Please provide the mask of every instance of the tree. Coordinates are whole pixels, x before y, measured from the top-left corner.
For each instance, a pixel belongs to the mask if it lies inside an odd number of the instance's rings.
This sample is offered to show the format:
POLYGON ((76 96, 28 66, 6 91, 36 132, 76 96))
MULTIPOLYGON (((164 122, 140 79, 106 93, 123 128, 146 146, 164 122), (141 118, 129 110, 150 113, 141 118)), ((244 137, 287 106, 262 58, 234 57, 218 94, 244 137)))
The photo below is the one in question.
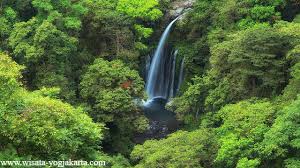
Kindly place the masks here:
MULTIPOLYGON (((261 25, 232 35, 230 40, 218 44, 213 47, 211 52, 212 56, 210 60, 212 71, 216 71, 211 73, 214 79, 221 81, 226 78, 230 87, 229 95, 228 96, 229 100, 234 101, 240 100, 254 96, 259 97, 269 97, 279 94, 286 84, 286 77, 288 73, 286 69, 289 62, 285 57, 289 49, 292 49, 288 39, 284 35, 270 27, 261 25)), ((211 90, 209 94, 213 94, 216 90, 211 90)))
POLYGON ((143 87, 144 83, 136 71, 131 70, 127 67, 120 61, 116 60, 110 62, 102 59, 96 59, 94 63, 89 67, 87 72, 83 75, 81 85, 81 94, 86 101, 97 111, 93 114, 99 122, 100 121, 110 122, 120 118, 114 115, 120 115, 124 117, 131 115, 132 112, 137 111, 137 107, 132 100, 135 98, 140 98, 144 96, 144 92, 143 87))
POLYGON ((8 39, 10 32, 11 34, 11 29, 13 28, 13 24, 15 23, 17 19, 17 15, 15 11, 10 7, 8 7, 3 10, 0 10, 0 15, 1 13, 0 20, 0 51, 2 51, 2 52, 8 48, 7 41, 7 37, 8 39))
POLYGON ((30 156, 41 159, 59 159, 78 158, 93 159, 92 154, 96 152, 99 147, 99 141, 102 139, 103 135, 102 131, 104 128, 102 124, 93 123, 92 119, 82 111, 82 109, 72 107, 71 105, 64 103, 59 100, 41 96, 39 92, 31 93, 20 87, 21 85, 19 81, 18 81, 21 76, 19 71, 23 68, 14 62, 6 55, 1 53, 0 58, 0 89, 1 93, 0 98, 0 119, 1 131, 0 129, 1 145, 0 156, 6 155, 7 152, 13 152, 16 148, 18 156, 26 158, 30 156), (2 152, 3 147, 5 149, 8 148, 2 152))
MULTIPOLYGON (((112 131, 109 132, 118 136, 123 134, 125 139, 127 137, 131 138, 133 132, 136 131, 141 132, 147 128, 147 121, 141 112, 140 107, 133 101, 135 99, 144 97, 144 83, 138 73, 134 70, 132 70, 125 66, 123 62, 119 60, 115 60, 110 62, 99 58, 91 65, 83 76, 81 82, 81 95, 90 109, 89 111, 91 116, 93 116, 96 121, 101 122, 105 122, 112 131), (112 129, 116 127, 116 130, 112 129)), ((111 139, 117 143, 121 143, 116 139, 111 139)), ((125 145, 115 145, 114 147, 118 146, 123 148, 125 145)))
POLYGON ((77 41, 76 38, 69 37, 67 34, 57 29, 51 22, 45 21, 40 25, 38 19, 32 19, 27 22, 21 22, 16 24, 14 29, 10 36, 9 41, 10 46, 13 48, 14 58, 19 62, 23 64, 29 66, 27 70, 30 74, 25 74, 29 83, 31 88, 54 87, 60 87, 62 90, 62 97, 68 100, 72 97, 74 97, 74 94, 71 89, 68 81, 67 74, 71 71, 69 64, 72 55, 76 49, 76 45, 77 41), (32 77, 34 73, 35 74, 35 78, 32 77), (33 36, 29 36, 33 34, 33 36))
POLYGON ((20 84, 19 80, 21 77, 20 71, 25 67, 23 67, 17 64, 10 58, 5 54, 4 53, 0 53, 0 90, 1 94, 0 97, 0 101, 6 101, 12 95, 17 91, 18 91, 21 84, 20 84))
POLYGON ((37 14, 37 18, 40 20, 48 20, 48 21, 53 23, 59 30, 69 32, 69 33, 78 31, 81 27, 81 22, 80 17, 86 13, 87 9, 83 7, 81 1, 72 2, 71 0, 59 1, 49 0, 43 1, 37 0, 33 0, 32 3, 33 7, 38 11, 37 14))
POLYGON ((103 58, 108 60, 119 59, 133 68, 137 69, 140 64, 140 56, 146 54, 148 48, 145 43, 153 32, 152 28, 148 27, 152 22, 157 20, 162 16, 162 12, 158 9, 159 5, 156 0, 146 1, 130 1, 102 0, 98 1, 92 0, 84 0, 84 6, 89 9, 89 10, 84 20, 84 31, 81 38, 83 42, 82 44, 94 55, 99 55, 103 58))
POLYGON ((292 43, 293 47, 287 54, 286 57, 288 61, 289 59, 290 65, 289 69, 290 75, 289 84, 286 86, 283 92, 283 96, 282 97, 285 101, 290 103, 291 100, 295 100, 300 92, 299 84, 300 80, 299 67, 300 69, 300 44, 299 46, 300 38, 300 33, 299 28, 300 30, 300 24, 298 23, 280 22, 276 25, 280 32, 289 37, 289 41, 292 43))
POLYGON ((136 163, 135 167, 138 168, 149 167, 147 168, 165 167, 182 168, 180 167, 192 168, 211 167, 213 160, 215 154, 216 144, 214 136, 213 131, 208 129, 201 129, 191 132, 183 131, 179 131, 170 135, 166 139, 160 140, 150 140, 146 141, 143 145, 136 145, 134 149, 131 154, 131 157, 136 163))
POLYGON ((85 0, 84 6, 89 9, 88 13, 85 17, 83 26, 84 32, 81 36, 81 38, 84 42, 83 44, 92 54, 97 55, 101 55, 109 57, 108 59, 116 58, 120 52, 134 49, 133 42, 134 36, 133 32, 131 28, 134 23, 134 20, 125 15, 123 15, 116 10, 117 5, 118 1, 114 0, 102 0, 98 1, 92 0, 85 0))
POLYGON ((23 107, 17 110, 21 111, 19 115, 13 114, 8 118, 5 118, 12 124, 8 126, 8 130, 2 131, 14 144, 17 148, 26 154, 30 154, 42 159, 67 159, 72 157, 83 158, 91 158, 90 153, 95 152, 98 147, 98 143, 102 138, 102 133, 103 125, 93 123, 91 118, 84 113, 81 109, 76 109, 67 104, 62 103, 58 100, 31 95, 23 97, 23 107))
POLYGON ((267 158, 277 160, 285 160, 285 164, 287 164, 287 167, 298 167, 295 165, 299 165, 299 160, 295 158, 299 158, 300 138, 299 129, 300 101, 299 97, 289 105, 283 108, 283 109, 278 115, 274 123, 269 131, 265 135, 264 146, 264 150, 262 151, 262 155, 267 158))
MULTIPOLYGON (((174 98, 167 106, 168 109, 175 112, 178 118, 178 119, 183 120, 187 119, 190 116, 196 118, 198 118, 199 114, 201 111, 203 107, 199 107, 200 104, 201 106, 201 97, 204 93, 204 88, 205 82, 204 84, 204 79, 199 77, 195 77, 193 80, 193 84, 189 84, 189 86, 182 96, 174 98)), ((191 121, 187 121, 185 122, 189 122, 191 121)))
POLYGON ((155 21, 162 17, 163 13, 160 11, 159 6, 159 1, 157 0, 119 0, 116 9, 122 14, 124 14, 135 20, 136 20, 137 23, 133 27, 135 30, 137 38, 138 41, 135 44, 135 48, 141 51, 143 51, 147 49, 147 45, 143 44, 143 40, 149 38, 153 31, 152 28, 148 28, 144 27, 145 26, 140 23, 144 22, 155 21))
POLYGON ((119 0, 117 8, 117 10, 131 17, 136 19, 149 20, 156 20, 162 16, 162 12, 158 9, 157 8, 159 4, 160 3, 156 0, 119 0))
POLYGON ((296 63, 291 69, 292 69, 291 75, 292 77, 289 82, 289 83, 286 87, 283 92, 283 96, 282 96, 285 101, 290 102, 290 100, 294 100, 296 99, 298 94, 300 94, 300 63, 296 63))
POLYGON ((222 108, 216 115, 220 118, 222 123, 220 127, 216 129, 218 140, 219 147, 215 161, 218 167, 233 167, 237 166, 248 165, 251 167, 257 167, 261 162, 261 155, 260 155, 263 139, 264 141, 264 135, 270 128, 270 126, 273 122, 274 118, 272 117, 276 114, 276 110, 273 105, 269 102, 265 101, 255 101, 243 101, 236 104, 228 105, 222 108))
POLYGON ((72 67, 70 63, 77 50, 78 41, 77 37, 78 33, 81 28, 81 23, 80 16, 84 14, 87 10, 78 2, 71 2, 70 0, 64 1, 38 1, 34 0, 32 3, 33 8, 37 11, 36 16, 28 19, 28 20, 19 22, 13 25, 14 27, 9 36, 9 45, 12 50, 12 55, 17 62, 28 67, 24 76, 26 78, 28 86, 33 89, 39 89, 43 87, 61 87, 61 97, 70 102, 75 99, 75 91, 70 74, 72 67))

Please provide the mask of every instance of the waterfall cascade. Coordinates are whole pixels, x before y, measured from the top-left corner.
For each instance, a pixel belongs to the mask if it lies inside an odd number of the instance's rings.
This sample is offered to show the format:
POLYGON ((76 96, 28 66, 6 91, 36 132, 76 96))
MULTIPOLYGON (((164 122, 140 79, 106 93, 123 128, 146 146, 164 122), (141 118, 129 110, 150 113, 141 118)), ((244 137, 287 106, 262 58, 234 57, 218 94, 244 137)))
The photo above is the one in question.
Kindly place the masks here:
POLYGON ((180 69, 178 81, 176 92, 179 92, 179 90, 184 78, 184 58, 181 60, 180 69))
POLYGON ((152 58, 152 59, 147 58, 146 73, 147 77, 146 82, 146 91, 149 97, 148 101, 157 98, 161 98, 167 100, 172 97, 175 96, 177 91, 181 84, 183 79, 183 65, 184 61, 181 59, 181 65, 179 74, 177 79, 176 76, 176 60, 178 51, 177 50, 170 52, 166 49, 166 45, 171 29, 174 24, 180 17, 180 15, 170 23, 165 30, 161 37, 157 48, 152 58), (176 86, 175 81, 178 81, 176 86))
POLYGON ((147 131, 143 134, 139 135, 137 139, 144 139, 144 137, 158 138, 162 138, 166 136, 170 133, 175 131, 179 126, 179 122, 177 121, 174 113, 166 109, 165 106, 169 99, 176 95, 179 87, 182 82, 184 74, 184 67, 183 69, 184 59, 179 60, 178 51, 174 49, 169 45, 167 44, 167 40, 171 31, 173 25, 181 16, 179 17, 173 20, 167 27, 161 37, 158 45, 153 55, 152 54, 147 57, 145 67, 146 91, 149 97, 147 101, 142 103, 145 116, 149 119, 149 126, 147 131))
POLYGON ((172 54, 173 56, 172 66, 171 70, 172 69, 170 81, 171 81, 170 88, 167 90, 169 90, 169 94, 168 98, 170 98, 174 96, 175 96, 174 93, 174 87, 176 70, 175 67, 176 69, 176 60, 178 52, 178 50, 177 50, 172 54))

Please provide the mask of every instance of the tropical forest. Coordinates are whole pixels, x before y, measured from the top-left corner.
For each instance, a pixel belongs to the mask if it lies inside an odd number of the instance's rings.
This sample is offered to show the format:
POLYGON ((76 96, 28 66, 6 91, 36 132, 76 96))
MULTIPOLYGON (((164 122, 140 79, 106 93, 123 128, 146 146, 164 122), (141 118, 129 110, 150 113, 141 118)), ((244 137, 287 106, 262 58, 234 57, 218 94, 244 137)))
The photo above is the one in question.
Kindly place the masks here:
POLYGON ((105 167, 110 168, 300 168, 300 0, 0 0, 0 168, 44 168, 60 167, 81 168, 105 167))

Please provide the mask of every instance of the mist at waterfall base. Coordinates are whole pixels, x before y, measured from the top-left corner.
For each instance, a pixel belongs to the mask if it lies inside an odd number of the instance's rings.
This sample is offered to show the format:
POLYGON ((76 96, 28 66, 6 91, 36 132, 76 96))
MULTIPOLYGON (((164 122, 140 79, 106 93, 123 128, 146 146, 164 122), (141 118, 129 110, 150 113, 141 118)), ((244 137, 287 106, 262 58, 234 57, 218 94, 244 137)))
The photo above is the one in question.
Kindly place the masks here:
POLYGON ((177 121, 174 113, 165 109, 165 106, 177 93, 183 80, 183 74, 184 59, 179 60, 179 65, 177 62, 177 57, 178 51, 169 46, 167 43, 168 38, 172 29, 172 27, 179 17, 171 22, 167 27, 161 37, 158 45, 152 57, 149 56, 146 61, 145 71, 146 81, 146 91, 149 97, 148 100, 143 103, 143 108, 146 116, 150 121, 150 127, 147 133, 148 137, 155 138, 161 138, 174 131, 178 128, 179 121, 177 121))

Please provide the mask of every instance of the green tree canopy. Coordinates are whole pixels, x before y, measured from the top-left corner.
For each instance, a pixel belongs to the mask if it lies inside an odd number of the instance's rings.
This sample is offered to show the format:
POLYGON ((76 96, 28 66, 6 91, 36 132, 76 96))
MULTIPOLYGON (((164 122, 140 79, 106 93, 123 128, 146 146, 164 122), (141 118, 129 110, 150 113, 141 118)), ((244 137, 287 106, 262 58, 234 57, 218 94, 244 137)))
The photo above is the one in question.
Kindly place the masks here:
POLYGON ((13 148, 18 149, 18 156, 31 156, 42 159, 66 159, 71 157, 81 159, 81 158, 92 159, 90 154, 96 151, 99 147, 99 142, 103 137, 103 125, 94 123, 91 118, 80 109, 75 108, 68 104, 64 103, 59 100, 47 97, 43 97, 38 93, 31 93, 20 87, 21 85, 19 81, 18 81, 21 76, 20 71, 22 67, 15 63, 6 55, 1 52, 0 59, 0 89, 1 93, 0 98, 0 119, 1 131, 0 129, 1 144, 0 155, 5 154, 5 150, 2 154, 2 147, 9 146, 14 146, 9 151, 13 152, 13 148))
POLYGON ((20 86, 21 85, 19 81, 20 77, 21 79, 20 69, 21 71, 24 67, 21 66, 16 63, 9 57, 5 54, 4 53, 0 53, 0 93, 1 91, 0 100, 2 100, 3 101, 10 97, 20 86))
POLYGON ((210 167, 213 160, 214 152, 216 143, 213 134, 212 130, 201 129, 193 132, 179 131, 170 135, 167 139, 159 140, 151 140, 147 141, 142 145, 137 145, 131 154, 131 158, 135 161, 138 161, 138 163, 135 167, 137 168, 150 167, 148 168, 166 167, 180 168, 182 167, 191 168, 195 168, 210 167))
POLYGON ((264 157, 274 159, 287 159, 285 164, 288 164, 288 167, 297 167, 299 164, 299 159, 300 155, 299 151, 300 145, 299 118, 300 112, 300 99, 298 96, 297 100, 293 101, 290 105, 286 106, 279 114, 271 128, 265 135, 265 139, 264 141, 265 147, 262 153, 264 157))
POLYGON ((139 19, 148 20, 156 20, 162 16, 162 12, 158 9, 157 8, 159 4, 158 0, 119 0, 118 3, 117 10, 126 14, 131 17, 139 19))
POLYGON ((262 101, 243 101, 236 104, 226 106, 219 111, 217 115, 221 118, 222 125, 217 129, 218 143, 221 146, 218 150, 217 156, 215 160, 217 165, 220 167, 232 167, 244 165, 250 165, 254 164, 255 166, 250 167, 255 167, 260 164, 261 160, 260 161, 261 156, 260 155, 262 143, 264 139, 264 133, 268 131, 274 119, 273 117, 276 113, 276 109, 274 107, 270 102, 262 101))
POLYGON ((133 132, 140 132, 145 130, 148 124, 146 118, 144 117, 140 108, 134 99, 144 97, 144 83, 139 75, 137 71, 129 69, 122 61, 116 60, 109 62, 100 58, 95 60, 93 64, 89 66, 87 71, 83 76, 80 84, 81 86, 81 95, 86 102, 89 109, 90 115, 94 117, 96 121, 105 122, 111 130, 114 148, 122 148, 122 151, 128 152, 127 147, 122 144, 122 141, 129 141, 133 132), (123 140, 119 139, 120 134, 115 134, 116 132, 123 133, 123 140))
POLYGON ((110 62, 102 59, 96 59, 94 63, 90 66, 89 66, 88 70, 82 78, 81 87, 81 94, 93 107, 96 110, 94 114, 98 121, 102 121, 109 122, 113 121, 119 118, 127 117, 135 114, 129 114, 137 110, 137 106, 134 104, 133 99, 144 96, 144 92, 143 87, 144 83, 137 72, 128 68, 121 61, 115 60, 110 62))

